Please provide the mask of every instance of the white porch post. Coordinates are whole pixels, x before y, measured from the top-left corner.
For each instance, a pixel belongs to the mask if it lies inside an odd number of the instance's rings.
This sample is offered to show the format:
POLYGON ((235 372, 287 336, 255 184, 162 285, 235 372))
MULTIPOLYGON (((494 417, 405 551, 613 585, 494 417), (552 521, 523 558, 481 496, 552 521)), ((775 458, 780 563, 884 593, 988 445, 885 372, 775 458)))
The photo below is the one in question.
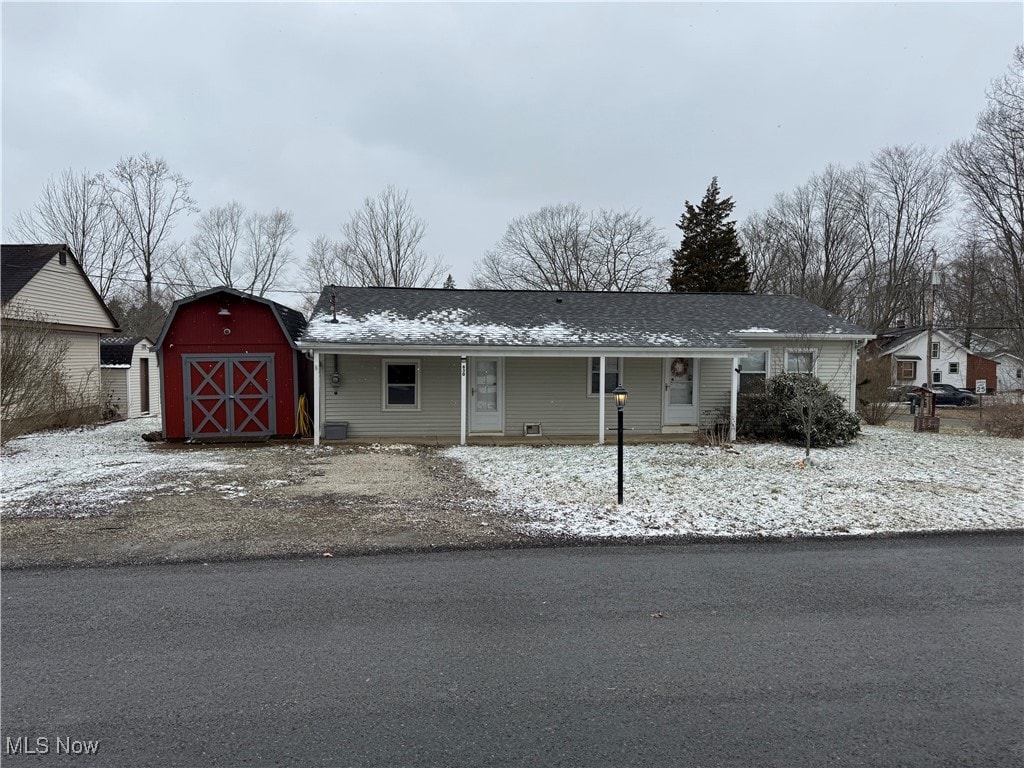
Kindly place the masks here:
POLYGON ((730 407, 729 440, 735 442, 737 430, 737 408, 738 394, 740 375, 738 370, 740 365, 740 357, 732 357, 732 364, 730 407))
POLYGON ((313 396, 313 438, 314 446, 319 446, 321 439, 321 397, 322 385, 321 356, 319 352, 313 351, 313 383, 314 387, 313 396))
MULTIPOLYGON (((605 397, 605 382, 606 358, 603 354, 599 359, 599 427, 598 444, 604 444, 605 440, 605 412, 606 408, 605 397)), ((590 363, 588 357, 587 361, 589 370, 590 363)))
POLYGON ((466 445, 467 439, 467 407, 466 403, 467 385, 467 358, 462 355, 460 367, 461 371, 460 383, 461 381, 460 402, 460 445, 466 445))

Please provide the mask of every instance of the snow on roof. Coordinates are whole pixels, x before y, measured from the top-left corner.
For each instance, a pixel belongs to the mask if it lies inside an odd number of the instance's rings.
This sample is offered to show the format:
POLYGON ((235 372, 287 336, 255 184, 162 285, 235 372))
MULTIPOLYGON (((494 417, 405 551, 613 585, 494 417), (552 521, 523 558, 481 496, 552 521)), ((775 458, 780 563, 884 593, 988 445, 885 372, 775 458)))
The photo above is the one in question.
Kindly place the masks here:
POLYGON ((325 288, 300 343, 307 347, 323 344, 628 348, 746 349, 741 333, 769 333, 793 336, 850 336, 870 338, 871 333, 798 297, 745 294, 710 294, 460 290, 330 287, 325 288))
POLYGON ((333 340, 341 338, 356 342, 372 342, 378 340, 415 344, 437 343, 518 346, 542 346, 547 345, 570 346, 690 346, 689 338, 680 334, 650 333, 637 335, 625 332, 597 331, 559 322, 518 326, 507 324, 475 321, 467 310, 453 309, 433 312, 417 317, 406 317, 391 311, 374 312, 358 317, 338 313, 336 324, 330 317, 319 316, 310 321, 304 340, 333 340))

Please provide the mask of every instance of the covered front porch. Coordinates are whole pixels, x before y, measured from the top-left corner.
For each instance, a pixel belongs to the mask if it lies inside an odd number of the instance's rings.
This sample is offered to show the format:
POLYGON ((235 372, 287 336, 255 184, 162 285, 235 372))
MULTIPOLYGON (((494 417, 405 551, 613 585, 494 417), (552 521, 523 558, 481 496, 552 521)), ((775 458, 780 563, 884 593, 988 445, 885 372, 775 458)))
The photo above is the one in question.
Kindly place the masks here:
POLYGON ((599 444, 614 438, 618 418, 611 392, 620 382, 629 393, 624 412, 624 429, 633 442, 680 442, 693 438, 701 427, 718 426, 734 440, 741 350, 590 350, 516 351, 488 349, 455 355, 422 348, 388 352, 314 352, 314 442, 332 438, 341 424, 347 442, 394 442, 444 445, 461 444, 599 444))

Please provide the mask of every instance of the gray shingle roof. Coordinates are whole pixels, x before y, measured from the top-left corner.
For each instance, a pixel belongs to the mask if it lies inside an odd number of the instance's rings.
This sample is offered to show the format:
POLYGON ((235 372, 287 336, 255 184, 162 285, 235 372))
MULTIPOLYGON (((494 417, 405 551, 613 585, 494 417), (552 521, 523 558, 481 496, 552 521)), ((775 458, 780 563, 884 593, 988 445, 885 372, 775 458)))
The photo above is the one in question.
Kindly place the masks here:
POLYGON ((145 337, 112 336, 114 337, 102 337, 100 341, 100 353, 101 365, 130 365, 132 361, 134 346, 145 337))
POLYGON ((0 303, 7 303, 45 266, 54 255, 67 248, 65 244, 3 244, 0 248, 0 303))
POLYGON ((443 290, 439 289, 326 287, 322 293, 301 343, 306 346, 319 344, 376 345, 562 347, 730 349, 747 347, 748 334, 772 334, 790 336, 872 336, 866 330, 799 297, 782 295, 443 290), (338 323, 332 323, 331 290, 335 293, 338 323))

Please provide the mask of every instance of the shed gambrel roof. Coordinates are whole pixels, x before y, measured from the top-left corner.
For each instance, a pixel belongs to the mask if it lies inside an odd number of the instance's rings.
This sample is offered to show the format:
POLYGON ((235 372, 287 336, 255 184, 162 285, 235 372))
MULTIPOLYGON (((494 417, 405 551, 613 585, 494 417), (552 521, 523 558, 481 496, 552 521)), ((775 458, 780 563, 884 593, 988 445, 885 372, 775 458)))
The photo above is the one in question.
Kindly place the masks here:
POLYGON ((307 347, 409 346, 452 348, 497 347, 564 349, 745 349, 757 338, 869 339, 868 331, 799 297, 785 295, 578 292, 331 287, 324 288, 300 345, 307 347))
POLYGON ((224 294, 266 305, 273 312, 290 344, 293 348, 297 348, 297 342, 306 327, 306 319, 301 312, 273 301, 269 299, 226 287, 219 287, 209 289, 175 301, 172 306, 165 320, 154 349, 160 349, 177 312, 181 306, 216 294, 224 294))

